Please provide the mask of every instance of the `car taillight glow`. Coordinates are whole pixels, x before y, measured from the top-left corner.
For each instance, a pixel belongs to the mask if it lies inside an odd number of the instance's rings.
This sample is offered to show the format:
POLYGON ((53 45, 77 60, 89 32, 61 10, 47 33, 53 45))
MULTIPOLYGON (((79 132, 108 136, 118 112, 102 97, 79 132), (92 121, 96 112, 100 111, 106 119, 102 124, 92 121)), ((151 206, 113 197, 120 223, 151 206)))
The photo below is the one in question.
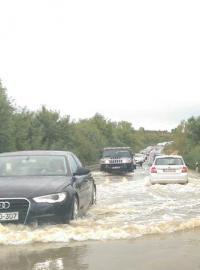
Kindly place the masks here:
POLYGON ((157 171, 156 167, 151 167, 150 172, 153 173, 157 173, 157 171))
POLYGON ((188 168, 185 166, 184 165, 181 171, 183 173, 187 173, 188 172, 188 168))

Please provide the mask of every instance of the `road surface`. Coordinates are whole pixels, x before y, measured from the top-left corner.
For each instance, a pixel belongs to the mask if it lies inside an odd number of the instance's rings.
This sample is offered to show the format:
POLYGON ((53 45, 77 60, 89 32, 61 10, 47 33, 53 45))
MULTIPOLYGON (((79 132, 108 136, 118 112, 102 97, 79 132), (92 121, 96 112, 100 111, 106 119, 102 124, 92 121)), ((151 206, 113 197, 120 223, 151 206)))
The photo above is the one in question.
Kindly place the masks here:
POLYGON ((32 228, 25 226, 0 226, 0 269, 30 270, 59 270, 68 269, 76 270, 80 269, 89 270, 113 270, 146 269, 150 270, 165 269, 174 269, 178 270, 191 269, 200 269, 200 177, 191 173, 188 185, 149 185, 147 173, 147 168, 138 168, 135 172, 125 175, 112 175, 100 172, 93 172, 97 185, 97 205, 90 209, 85 217, 73 222, 69 225, 47 225, 36 228, 32 228))

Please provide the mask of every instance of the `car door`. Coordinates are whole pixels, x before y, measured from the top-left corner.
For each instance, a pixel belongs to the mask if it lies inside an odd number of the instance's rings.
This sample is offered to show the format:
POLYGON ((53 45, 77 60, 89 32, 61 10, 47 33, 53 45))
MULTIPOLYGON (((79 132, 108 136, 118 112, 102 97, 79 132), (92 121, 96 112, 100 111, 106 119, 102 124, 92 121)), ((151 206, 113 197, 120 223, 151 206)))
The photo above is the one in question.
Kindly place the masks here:
MULTIPOLYGON (((85 199, 84 197, 85 202, 85 206, 88 207, 91 202, 92 195, 93 189, 93 178, 91 173, 90 172, 87 174, 83 175, 84 181, 84 188, 85 188, 84 193, 85 199)), ((82 164, 76 155, 73 154, 73 156, 75 160, 78 165, 79 169, 81 167, 83 167, 82 164)))
MULTIPOLYGON (((74 178, 74 186, 77 191, 77 192, 79 196, 79 206, 82 210, 82 208, 86 208, 88 203, 87 201, 88 199, 88 190, 89 186, 88 179, 87 175, 75 175, 74 178)), ((68 159, 70 167, 72 174, 75 174, 78 169, 80 166, 75 159, 73 154, 69 153, 71 154, 68 154, 68 159)))

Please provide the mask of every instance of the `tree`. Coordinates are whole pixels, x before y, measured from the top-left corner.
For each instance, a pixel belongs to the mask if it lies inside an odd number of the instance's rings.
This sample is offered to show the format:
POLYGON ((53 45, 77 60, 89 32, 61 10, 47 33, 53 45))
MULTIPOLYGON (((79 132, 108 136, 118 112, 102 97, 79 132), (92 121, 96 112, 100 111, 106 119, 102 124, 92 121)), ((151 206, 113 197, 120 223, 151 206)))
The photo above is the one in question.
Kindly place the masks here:
MULTIPOLYGON (((50 150, 68 150, 74 152, 86 163, 96 162, 100 156, 101 149, 105 147, 128 146, 135 152, 149 145, 167 140, 171 140, 171 135, 169 132, 153 131, 147 131, 141 128, 138 131, 133 128, 132 124, 126 121, 117 122, 113 122, 97 112, 92 118, 86 119, 82 119, 76 122, 71 122, 69 116, 61 117, 57 111, 48 110, 44 105, 40 110, 33 112, 25 108, 15 108, 7 95, 7 92, 0 82, 0 152, 15 150, 34 150, 39 149, 50 150)), ((189 139, 199 144, 199 129, 200 131, 199 119, 191 119, 186 126, 187 142, 189 139)), ((174 134, 175 137, 180 135, 177 130, 174 134)))
POLYGON ((59 117, 60 119, 59 113, 51 110, 47 110, 45 106, 42 106, 42 109, 36 113, 34 118, 33 121, 34 128, 39 128, 40 130, 41 144, 41 148, 44 149, 52 149, 52 145, 58 140, 58 127, 59 117))
POLYGON ((1 81, 0 82, 0 152, 10 151, 10 150, 14 149, 13 131, 13 121, 12 116, 14 109, 10 100, 7 95, 7 90, 4 88, 3 87, 1 81))
POLYGON ((14 131, 15 145, 15 149, 18 150, 30 150, 32 149, 31 140, 31 133, 32 125, 33 113, 24 108, 25 109, 20 109, 19 111, 14 113, 13 117, 14 121, 13 120, 14 131))

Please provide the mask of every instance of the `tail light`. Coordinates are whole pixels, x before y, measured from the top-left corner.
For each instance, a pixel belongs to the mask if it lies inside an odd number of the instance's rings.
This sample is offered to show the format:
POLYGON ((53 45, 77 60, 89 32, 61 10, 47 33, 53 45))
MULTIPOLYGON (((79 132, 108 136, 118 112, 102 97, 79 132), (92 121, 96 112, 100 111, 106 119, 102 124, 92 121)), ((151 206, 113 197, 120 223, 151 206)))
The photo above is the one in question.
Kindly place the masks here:
POLYGON ((157 171, 156 167, 152 166, 154 167, 151 167, 150 172, 151 173, 157 173, 157 171))
POLYGON ((188 168, 185 166, 184 165, 181 171, 183 173, 187 173, 188 172, 188 168))

